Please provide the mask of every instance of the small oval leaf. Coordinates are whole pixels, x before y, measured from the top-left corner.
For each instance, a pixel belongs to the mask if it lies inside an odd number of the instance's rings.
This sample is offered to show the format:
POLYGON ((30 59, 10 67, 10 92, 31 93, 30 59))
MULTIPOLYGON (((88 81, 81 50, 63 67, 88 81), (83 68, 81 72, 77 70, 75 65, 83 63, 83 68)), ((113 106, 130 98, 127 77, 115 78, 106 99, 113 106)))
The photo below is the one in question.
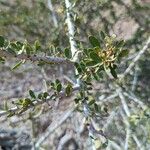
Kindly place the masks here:
POLYGON ((95 47, 100 47, 100 43, 97 38, 96 38, 93 36, 89 36, 89 40, 92 46, 95 47))
POLYGON ((66 58, 71 59, 71 52, 69 48, 65 48, 64 53, 65 53, 65 57, 68 57, 66 58))
POLYGON ((4 45, 5 40, 3 36, 0 36, 0 47, 3 47, 4 45))
POLYGON ((113 77, 116 79, 118 78, 117 75, 116 70, 112 67, 110 67, 110 71, 113 77))
POLYGON ((65 89, 66 96, 70 96, 72 92, 72 85, 70 84, 69 83, 65 89))
POLYGON ((19 61, 14 67, 13 66, 11 70, 14 70, 18 68, 19 66, 20 68, 20 66, 23 62, 23 60, 19 61))
POLYGON ((90 58, 95 62, 100 63, 101 61, 100 57, 94 52, 91 52, 90 54, 90 58))
POLYGON ((29 95, 30 93, 31 98, 36 99, 36 97, 33 91, 31 90, 29 90, 29 95))

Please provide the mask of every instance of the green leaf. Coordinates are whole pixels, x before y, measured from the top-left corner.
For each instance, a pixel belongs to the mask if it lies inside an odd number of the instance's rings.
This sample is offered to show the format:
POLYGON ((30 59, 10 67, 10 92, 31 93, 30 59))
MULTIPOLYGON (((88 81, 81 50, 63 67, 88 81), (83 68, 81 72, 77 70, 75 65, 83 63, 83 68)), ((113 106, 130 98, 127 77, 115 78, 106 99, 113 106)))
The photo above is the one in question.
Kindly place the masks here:
POLYGON ((12 68, 11 70, 14 70, 18 68, 19 66, 20 68, 20 65, 25 61, 22 60, 20 61, 13 67, 12 68))
POLYGON ((71 57, 71 52, 69 48, 65 48, 64 50, 65 56, 66 57, 69 59, 71 59, 72 55, 71 57))
POLYGON ((84 54, 88 56, 88 49, 83 49, 84 54))
POLYGON ((106 147, 107 149, 108 143, 108 138, 106 142, 102 144, 101 148, 105 149, 106 147))
POLYGON ((12 49, 18 50, 18 48, 16 44, 17 43, 12 42, 11 41, 10 45, 12 49))
POLYGON ((96 48, 93 48, 93 52, 98 53, 101 51, 102 51, 102 49, 98 47, 94 47, 96 48))
POLYGON ((16 55, 16 53, 12 48, 8 47, 7 50, 7 51, 13 55, 16 55))
POLYGON ((84 70, 85 72, 86 67, 85 63, 82 61, 80 62, 80 66, 83 72, 84 70))
POLYGON ((55 83, 53 82, 50 83, 50 88, 54 90, 56 90, 56 85, 57 85, 55 80, 55 83))
POLYGON ((85 90, 84 92, 83 90, 79 92, 81 98, 85 97, 85 90))
POLYGON ((57 92, 60 92, 62 90, 62 86, 60 81, 57 79, 56 78, 55 84, 55 88, 57 92))
POLYGON ((10 41, 6 40, 5 39, 4 46, 5 47, 11 46, 10 45, 10 41))
POLYGON ((117 41, 115 45, 115 47, 119 48, 123 47, 125 43, 124 40, 120 40, 122 41, 117 41))
POLYGON ((76 104, 78 104, 80 100, 79 98, 75 98, 74 100, 76 104))
POLYGON ((22 104, 24 108, 25 108, 31 105, 34 105, 31 99, 27 98, 25 99, 24 99, 22 104))
POLYGON ((81 68, 79 63, 75 62, 74 64, 79 74, 82 72, 82 68, 81 68))
POLYGON ((94 140, 95 140, 95 139, 91 134, 89 137, 94 140))
POLYGON ((16 44, 18 48, 18 50, 22 49, 22 46, 25 45, 21 42, 17 41, 16 44))
POLYGON ((23 101, 23 99, 19 99, 17 103, 18 105, 22 105, 23 101))
POLYGON ((13 104, 17 106, 21 106, 23 102, 23 99, 19 99, 16 101, 12 101, 12 105, 13 104))
POLYGON ((101 61, 101 59, 95 52, 91 52, 90 54, 90 58, 94 61, 98 63, 102 62, 101 61))
POLYGON ((58 85, 57 83, 57 89, 56 87, 57 92, 60 92, 62 90, 62 86, 60 82, 58 85))
POLYGON ((43 94, 41 93, 39 94, 38 95, 38 99, 42 99, 43 98, 43 94))
POLYGON ((33 52, 33 48, 31 47, 32 46, 27 43, 25 46, 26 54, 28 55, 32 54, 30 53, 33 52))
POLYGON ((90 82, 84 81, 86 85, 87 84, 88 86, 92 86, 92 83, 90 82))
POLYGON ((49 95, 49 93, 48 92, 44 92, 43 95, 44 98, 46 99, 49 95))
POLYGON ((35 93, 31 90, 29 90, 29 95, 30 93, 31 98, 36 99, 35 93))
POLYGON ((15 115, 15 112, 11 111, 8 111, 8 113, 7 117, 11 117, 15 115))
POLYGON ((5 61, 5 59, 4 58, 0 57, 0 63, 4 63, 5 61))
POLYGON ((56 79, 55 82, 56 84, 60 84, 60 80, 56 79))
POLYGON ((97 38, 93 36, 89 36, 89 40, 92 46, 95 47, 100 47, 100 43, 97 38))
POLYGON ((7 111, 9 110, 8 104, 6 100, 4 103, 4 110, 7 111))
POLYGON ((35 51, 36 51, 40 50, 41 46, 40 42, 37 40, 34 42, 35 51))
POLYGON ((97 73, 93 72, 92 71, 92 75, 95 80, 99 81, 100 78, 99 77, 97 73))
POLYGON ((102 40, 106 39, 105 38, 105 34, 102 30, 100 33, 100 35, 102 40))
POLYGON ((90 52, 92 52, 94 50, 90 48, 88 49, 83 49, 84 53, 89 57, 90 52))
POLYGON ((122 50, 118 56, 118 58, 121 58, 127 56, 129 52, 128 50, 122 50))
POLYGON ((97 104, 95 102, 94 107, 96 112, 99 112, 99 108, 97 104))
POLYGON ((5 40, 3 36, 0 36, 0 47, 3 47, 4 45, 5 40))
POLYGON ((95 104, 95 100, 91 100, 88 104, 90 106, 94 104, 95 104))
POLYGON ((96 62, 92 60, 93 61, 88 61, 86 62, 86 66, 90 66, 88 67, 96 65, 98 63, 96 62))
POLYGON ((116 79, 118 78, 117 75, 116 71, 113 67, 109 67, 110 69, 110 71, 113 77, 116 79))
POLYGON ((69 83, 65 89, 66 96, 70 96, 72 92, 72 85, 70 84, 69 83))

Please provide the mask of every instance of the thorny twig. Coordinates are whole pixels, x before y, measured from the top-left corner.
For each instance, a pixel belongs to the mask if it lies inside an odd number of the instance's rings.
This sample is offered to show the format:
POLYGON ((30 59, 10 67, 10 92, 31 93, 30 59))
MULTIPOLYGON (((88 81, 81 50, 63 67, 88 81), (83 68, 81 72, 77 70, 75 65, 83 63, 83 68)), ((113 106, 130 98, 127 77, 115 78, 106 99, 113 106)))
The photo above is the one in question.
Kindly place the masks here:
MULTIPOLYGON (((17 107, 13 107, 15 108, 10 108, 10 109, 6 111, 7 110, 1 111, 0 112, 0 117, 8 114, 11 112, 15 114, 16 113, 21 109, 17 107)), ((40 105, 44 103, 45 103, 45 101, 39 100, 32 103, 35 105, 32 105, 27 109, 31 108, 36 107, 34 106, 40 105)), ((65 92, 66 91, 62 91, 61 93, 60 91, 59 97, 63 98, 66 97, 65 92)), ((74 88, 73 86, 73 91, 76 91, 80 89, 80 87, 79 86, 75 86, 74 88)), ((47 99, 48 102, 50 99, 47 99)))
POLYGON ((0 49, 0 57, 2 57, 13 58, 13 57, 18 59, 21 60, 29 60, 34 62, 37 61, 42 61, 46 63, 50 63, 61 64, 65 64, 65 63, 69 64, 70 62, 70 64, 74 63, 64 58, 59 57, 47 56, 42 56, 32 55, 30 56, 26 54, 20 54, 16 55, 9 52, 4 49, 0 49))

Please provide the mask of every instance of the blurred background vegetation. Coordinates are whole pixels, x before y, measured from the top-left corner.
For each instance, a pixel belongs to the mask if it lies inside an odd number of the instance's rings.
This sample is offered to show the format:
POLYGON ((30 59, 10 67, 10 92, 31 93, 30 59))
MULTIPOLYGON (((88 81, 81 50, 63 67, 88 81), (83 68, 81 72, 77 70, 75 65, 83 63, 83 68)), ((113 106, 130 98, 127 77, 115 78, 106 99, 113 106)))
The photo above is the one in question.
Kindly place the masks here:
MULTIPOLYGON (((108 147, 109 150, 124 149, 124 143, 128 137, 129 138, 128 149, 135 150, 149 150, 150 148, 150 74, 150 50, 148 49, 140 58, 127 76, 124 78, 122 87, 123 91, 126 95, 125 100, 130 111, 130 116, 126 116, 122 110, 122 105, 118 97, 113 96, 116 92, 113 82, 107 77, 105 77, 98 82, 96 81, 94 84, 95 95, 101 107, 108 109, 109 115, 96 121, 113 142, 108 147), (131 128, 130 129, 129 137, 126 136, 127 127, 131 128), (136 100, 142 102, 143 109, 140 105, 133 100, 136 100), (131 136, 133 134, 136 136, 131 136)), ((117 72, 121 75, 141 50, 146 42, 150 35, 150 2, 145 0, 76 0, 72 0, 73 6, 72 5, 74 20, 77 30, 76 36, 75 38, 78 44, 81 44, 85 47, 89 47, 88 36, 93 35, 99 38, 100 36, 100 31, 103 31, 109 35, 116 34, 117 39, 124 39, 126 42, 125 46, 129 53, 120 63, 117 72)), ((33 44, 35 40, 39 40, 45 50, 41 55, 48 55, 50 50, 51 51, 63 52, 64 47, 69 47, 69 41, 67 33, 66 16, 65 4, 63 0, 53 0, 49 1, 43 0, 28 0, 24 1, 16 0, 0 0, 0 34, 11 40, 28 41, 33 44)), ((72 66, 54 66, 44 65, 43 67, 39 67, 34 64, 25 64, 20 68, 12 72, 10 70, 14 63, 13 59, 8 61, 4 64, 0 64, 0 108, 3 109, 3 104, 6 100, 11 102, 17 98, 28 96, 28 90, 32 89, 37 93, 46 89, 45 83, 59 77, 63 82, 67 82, 67 77, 72 77, 72 66)), ((57 118, 73 105, 74 105, 72 98, 62 100, 58 106, 50 110, 49 106, 46 105, 42 106, 42 114, 32 119, 30 118, 31 112, 18 117, 16 116, 10 118, 0 117, 0 130, 10 130, 14 129, 18 132, 22 131, 26 133, 35 140, 29 140, 29 143, 32 142, 42 136, 47 131, 47 127, 57 118)), ((47 138, 42 145, 43 149, 58 149, 61 139, 66 135, 71 133, 71 137, 64 145, 64 150, 83 149, 88 150, 92 149, 88 136, 87 129, 83 127, 82 132, 78 133, 79 129, 82 125, 81 121, 83 117, 79 112, 74 112, 70 118, 47 138)), ((37 112, 32 112, 36 114, 41 108, 41 106, 37 112)), ((104 149, 108 148, 100 148, 104 149)))

